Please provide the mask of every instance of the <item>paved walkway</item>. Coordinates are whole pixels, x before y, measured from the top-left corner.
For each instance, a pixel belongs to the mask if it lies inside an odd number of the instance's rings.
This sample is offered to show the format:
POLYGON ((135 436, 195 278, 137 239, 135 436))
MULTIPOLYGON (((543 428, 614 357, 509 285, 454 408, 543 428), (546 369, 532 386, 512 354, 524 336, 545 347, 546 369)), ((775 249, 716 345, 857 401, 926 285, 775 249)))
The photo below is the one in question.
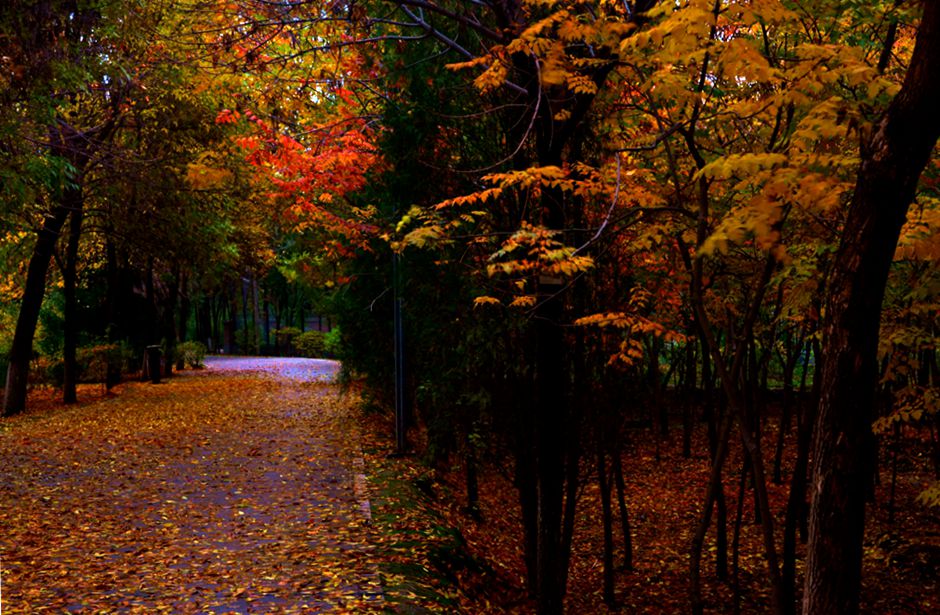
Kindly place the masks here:
POLYGON ((254 359, 210 357, 207 370, 186 373, 158 385, 126 384, 116 397, 69 408, 58 407, 0 421, 0 556, 2 568, 2 613, 40 612, 111 613, 267 613, 378 612, 381 596, 353 468, 357 457, 350 401, 342 398, 333 384, 337 363, 305 359, 254 359))
POLYGON ((332 382, 338 374, 340 363, 323 359, 222 356, 211 356, 206 359, 206 367, 213 372, 246 372, 264 375, 271 375, 288 381, 301 382, 332 382))

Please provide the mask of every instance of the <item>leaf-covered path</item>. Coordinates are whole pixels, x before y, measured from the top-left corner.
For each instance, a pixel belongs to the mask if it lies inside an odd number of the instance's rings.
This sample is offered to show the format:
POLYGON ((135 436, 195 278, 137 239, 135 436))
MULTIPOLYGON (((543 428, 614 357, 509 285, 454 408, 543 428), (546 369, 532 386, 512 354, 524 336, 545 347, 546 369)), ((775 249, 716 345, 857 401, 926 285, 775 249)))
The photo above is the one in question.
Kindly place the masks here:
POLYGON ((114 397, 69 408, 51 407, 0 422, 0 546, 3 612, 114 612, 263 613, 376 611, 382 598, 353 469, 357 448, 348 403, 329 381, 336 364, 306 360, 215 359, 204 372, 189 373, 157 385, 129 383, 114 397))

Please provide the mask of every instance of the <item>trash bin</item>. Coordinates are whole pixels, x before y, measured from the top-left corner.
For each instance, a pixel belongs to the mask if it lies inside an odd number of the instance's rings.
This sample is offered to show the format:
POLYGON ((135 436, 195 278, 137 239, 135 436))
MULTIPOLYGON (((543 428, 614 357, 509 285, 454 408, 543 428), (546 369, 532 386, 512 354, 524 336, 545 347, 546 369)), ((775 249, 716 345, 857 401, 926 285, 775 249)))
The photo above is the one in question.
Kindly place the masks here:
POLYGON ((150 378, 151 383, 156 384, 160 384, 161 368, 161 357, 162 351, 160 345, 151 345, 146 347, 147 357, 147 368, 150 378))

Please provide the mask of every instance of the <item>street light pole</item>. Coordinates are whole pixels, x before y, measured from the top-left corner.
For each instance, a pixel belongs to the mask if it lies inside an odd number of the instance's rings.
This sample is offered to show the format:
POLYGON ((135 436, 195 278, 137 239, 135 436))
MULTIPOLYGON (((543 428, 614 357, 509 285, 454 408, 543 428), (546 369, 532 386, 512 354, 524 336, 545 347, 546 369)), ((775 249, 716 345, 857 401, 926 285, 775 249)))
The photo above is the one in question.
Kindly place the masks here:
POLYGON ((402 315, 402 302, 400 285, 399 262, 399 256, 397 252, 393 254, 392 268, 393 282, 393 325, 395 396, 395 420, 396 454, 403 455, 406 450, 406 420, 404 352, 402 315))

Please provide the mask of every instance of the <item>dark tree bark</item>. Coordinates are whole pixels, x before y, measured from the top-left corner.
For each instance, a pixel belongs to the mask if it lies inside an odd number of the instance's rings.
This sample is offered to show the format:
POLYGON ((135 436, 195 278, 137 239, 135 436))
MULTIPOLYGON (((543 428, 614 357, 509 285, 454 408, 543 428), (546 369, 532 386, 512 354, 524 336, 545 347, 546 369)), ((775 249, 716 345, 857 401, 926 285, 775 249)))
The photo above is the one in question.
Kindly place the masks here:
POLYGON ((740 473, 738 494, 735 517, 732 535, 732 572, 731 583, 733 591, 733 613, 736 615, 741 612, 740 604, 741 600, 740 583, 740 538, 743 521, 744 503, 747 481, 749 470, 749 459, 745 457, 740 473))
POLYGON ((871 425, 877 377, 877 347, 881 307, 888 274, 902 226, 919 179, 940 134, 940 2, 926 2, 912 57, 901 89, 885 113, 862 142, 860 167, 841 242, 835 257, 823 329, 824 355, 821 395, 813 452, 812 504, 803 609, 805 615, 828 613, 852 615, 859 611, 865 497, 871 474, 871 425))
POLYGON ((481 518, 479 503, 479 488, 477 462, 473 442, 466 442, 467 449, 464 456, 465 470, 465 483, 467 504, 466 509, 467 513, 475 520, 480 520, 481 518))
POLYGON ((264 345, 266 349, 266 353, 270 354, 270 348, 271 344, 270 339, 270 316, 271 308, 270 303, 266 297, 263 299, 263 306, 262 310, 264 338, 264 345))
POLYGON ((598 442, 597 459, 597 475, 602 505, 603 555, 603 599, 606 605, 613 606, 615 601, 614 594, 614 556, 613 531, 612 485, 608 471, 606 457, 602 445, 598 442))
POLYGON ((690 340, 685 343, 684 375, 682 385, 676 388, 681 391, 681 398, 683 418, 683 445, 682 452, 683 458, 688 459, 692 457, 693 412, 692 407, 696 385, 696 375, 695 344, 691 343, 693 324, 688 324, 685 329, 690 332, 690 340))
MULTIPOLYGON (((728 443, 733 423, 727 412, 722 420, 721 427, 716 438, 717 446, 712 455, 712 467, 705 498, 704 509, 700 517, 698 525, 692 539, 690 554, 689 576, 690 580, 690 598, 691 610, 694 615, 701 615, 704 611, 704 602, 701 591, 701 561, 705 539, 711 522, 711 516, 716 503, 720 502, 724 507, 722 476, 723 465, 728 453, 728 443)), ((721 544, 718 548, 718 556, 727 558, 727 544, 721 544)), ((719 573, 719 577, 723 579, 727 578, 727 563, 724 559, 724 575, 719 573)), ((721 530, 719 526, 719 537, 721 530)))
POLYGON ((256 274, 253 271, 251 276, 252 310, 252 334, 253 344, 256 353, 260 354, 261 341, 260 337, 261 333, 261 315, 258 283, 256 274))
POLYGON ((613 460, 615 482, 617 489, 617 498, 623 542, 623 567, 627 570, 633 570, 633 554, 632 535, 625 495, 625 482, 621 458, 622 452, 619 447, 616 447, 613 460))
MULTIPOLYGON (((118 270, 116 248, 109 236, 106 240, 106 277, 107 281, 106 302, 107 339, 109 343, 113 343, 120 338, 117 321, 119 311, 118 304, 120 296, 120 276, 118 270)), ((107 367, 106 386, 108 390, 120 382, 122 367, 121 363, 109 361, 107 367)))
POLYGON ((45 216, 30 259, 19 313, 9 356, 9 364, 6 381, 3 415, 9 416, 25 410, 27 391, 29 366, 33 351, 32 345, 46 286, 46 277, 59 235, 70 212, 67 203, 77 201, 80 197, 76 188, 67 188, 63 197, 63 205, 56 206, 49 215, 45 216))
POLYGON ((668 404, 664 403, 663 396, 663 380, 659 370, 659 359, 663 344, 661 337, 653 336, 647 347, 648 354, 647 361, 646 382, 652 398, 653 404, 657 411, 657 416, 659 436, 665 440, 669 435, 669 425, 668 404))
POLYGON ((180 294, 179 303, 177 338, 177 342, 183 342, 187 340, 188 327, 189 319, 192 307, 187 277, 185 273, 180 273, 179 290, 180 294))
POLYGON ((564 368, 564 341, 561 323, 563 315, 562 303, 559 297, 547 298, 558 291, 556 287, 543 285, 543 303, 535 325, 537 344, 536 367, 536 391, 537 409, 534 417, 537 517, 537 582, 538 612, 542 615, 561 613, 564 594, 561 581, 562 572, 560 564, 565 558, 562 548, 562 519, 565 479, 565 459, 568 407, 564 368))
POLYGON ((534 465, 534 456, 529 449, 533 446, 528 442, 518 442, 515 454, 515 485, 517 490, 523 524, 524 559, 526 566, 526 586, 531 597, 535 597, 538 585, 537 538, 538 521, 536 495, 536 471, 534 465))
MULTIPOLYGON (((782 571, 783 603, 793 612, 796 606, 796 555, 797 533, 801 529, 801 536, 805 541, 806 498, 809 464, 809 453, 818 402, 814 386, 814 394, 810 400, 803 399, 798 418, 797 441, 797 455, 791 479, 791 484, 785 513, 782 555, 782 571)), ((805 391, 806 377, 805 364, 801 389, 805 391)), ((807 356, 813 344, 807 344, 807 356)), ((816 352, 817 369, 820 356, 816 352)), ((818 376, 814 382, 820 382, 818 376)))
POLYGON ((805 346, 805 352, 809 353, 809 346, 804 344, 801 337, 794 353, 791 337, 788 332, 787 337, 787 344, 788 350, 784 358, 783 387, 783 394, 780 423, 779 422, 773 465, 773 482, 778 485, 783 483, 782 470, 782 460, 786 435, 790 430, 792 420, 793 398, 793 385, 792 380, 798 360, 803 354, 805 346))
POLYGON ((172 376, 173 367, 175 362, 176 348, 178 337, 176 327, 181 281, 180 265, 174 264, 172 274, 172 278, 169 283, 167 294, 162 315, 162 324, 164 344, 164 355, 163 368, 164 376, 168 378, 172 376))
POLYGON ((83 216, 83 196, 79 188, 75 202, 70 204, 71 208, 69 230, 63 274, 64 308, 64 338, 63 357, 64 367, 63 400, 65 404, 77 403, 78 368, 76 355, 77 349, 78 335, 76 286, 77 280, 78 252, 83 216))
POLYGON ((581 457, 580 434, 581 419, 577 418, 572 423, 572 429, 567 433, 570 441, 566 457, 566 480, 561 533, 561 552, 563 556, 560 573, 563 588, 567 588, 568 575, 570 567, 571 548, 574 535, 576 517, 577 495, 580 485, 580 461, 581 457))
POLYGON ((152 256, 148 256, 147 261, 145 275, 145 296, 148 312, 148 321, 152 323, 148 337, 148 344, 155 344, 159 342, 159 331, 156 305, 155 300, 154 277, 154 260, 152 256))
POLYGON ((63 121, 50 128, 51 153, 68 160, 74 169, 61 193, 56 195, 52 208, 44 217, 30 260, 19 314, 10 353, 2 415, 8 416, 24 410, 26 404, 29 364, 32 357, 32 344, 45 291, 46 277, 59 235, 70 213, 81 209, 83 176, 89 163, 91 151, 101 144, 110 140, 116 128, 119 116, 115 111, 123 98, 115 91, 112 100, 115 112, 100 126, 83 131, 77 130, 63 121))

